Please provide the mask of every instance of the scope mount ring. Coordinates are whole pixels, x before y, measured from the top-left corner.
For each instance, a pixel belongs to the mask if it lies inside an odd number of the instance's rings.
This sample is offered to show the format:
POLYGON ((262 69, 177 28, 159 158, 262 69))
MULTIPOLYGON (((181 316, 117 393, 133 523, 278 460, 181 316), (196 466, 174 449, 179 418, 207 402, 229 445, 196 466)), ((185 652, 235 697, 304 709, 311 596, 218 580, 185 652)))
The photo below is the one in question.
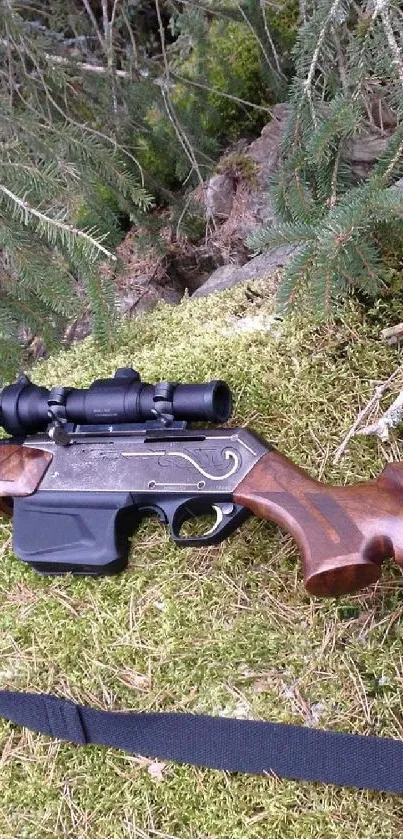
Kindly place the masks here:
POLYGON ((66 398, 71 389, 59 386, 55 386, 50 390, 48 400, 48 416, 51 422, 48 431, 49 436, 56 444, 64 446, 70 443, 71 437, 63 427, 67 423, 66 406, 66 398))
POLYGON ((154 388, 153 402, 154 406, 151 413, 166 426, 173 422, 174 418, 173 396, 178 383, 176 382, 163 381, 156 384, 154 388))

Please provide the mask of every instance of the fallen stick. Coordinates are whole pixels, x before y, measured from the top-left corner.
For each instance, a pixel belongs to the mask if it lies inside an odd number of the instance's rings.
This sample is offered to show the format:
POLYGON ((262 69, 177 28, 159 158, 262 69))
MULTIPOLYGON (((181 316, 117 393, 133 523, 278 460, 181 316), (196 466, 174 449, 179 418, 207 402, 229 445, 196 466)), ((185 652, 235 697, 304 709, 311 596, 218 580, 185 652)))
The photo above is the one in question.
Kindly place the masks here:
POLYGON ((382 340, 391 345, 395 344, 403 338, 403 323, 400 323, 394 326, 385 328, 381 331, 381 336, 382 340))
MULTIPOLYGON (((344 453, 351 438, 357 433, 362 434, 369 433, 378 433, 374 431, 367 431, 364 429, 357 432, 358 427, 376 404, 384 393, 397 377, 403 373, 403 363, 390 375, 388 379, 376 387, 372 397, 360 412, 344 439, 337 449, 333 460, 333 464, 337 464, 341 457, 344 453)), ((368 426, 368 429, 375 427, 377 423, 372 426, 368 426)), ((389 410, 393 408, 392 404, 389 410)), ((402 398, 402 406, 403 404, 403 396, 402 398)))
POLYGON ((389 439, 389 429, 397 426, 403 417, 403 391, 401 391, 398 396, 378 421, 357 431, 357 435, 369 435, 373 434, 378 436, 384 442, 389 439))

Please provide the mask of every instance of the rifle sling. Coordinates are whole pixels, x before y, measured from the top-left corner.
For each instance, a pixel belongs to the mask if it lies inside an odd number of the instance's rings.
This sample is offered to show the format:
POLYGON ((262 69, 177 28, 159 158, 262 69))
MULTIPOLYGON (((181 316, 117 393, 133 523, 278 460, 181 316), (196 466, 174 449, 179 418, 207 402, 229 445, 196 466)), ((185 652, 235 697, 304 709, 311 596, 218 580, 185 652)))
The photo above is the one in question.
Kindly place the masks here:
POLYGON ((41 733, 82 745, 99 744, 154 758, 169 760, 227 771, 257 774, 307 781, 317 781, 372 790, 403 793, 403 742, 393 739, 328 731, 287 724, 176 713, 140 713, 98 710, 47 694, 0 691, 0 715, 12 722, 41 733))

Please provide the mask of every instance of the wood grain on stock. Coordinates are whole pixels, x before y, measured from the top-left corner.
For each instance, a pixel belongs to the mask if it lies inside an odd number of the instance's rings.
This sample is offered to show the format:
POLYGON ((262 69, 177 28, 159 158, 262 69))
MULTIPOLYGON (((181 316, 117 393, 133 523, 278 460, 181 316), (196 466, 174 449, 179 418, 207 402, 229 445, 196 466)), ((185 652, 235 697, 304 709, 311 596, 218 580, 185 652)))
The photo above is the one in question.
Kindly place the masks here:
POLYGON ((377 581, 380 577, 382 560, 393 555, 398 564, 403 566, 403 463, 388 464, 380 476, 372 481, 344 487, 326 485, 314 479, 280 453, 272 449, 262 458, 239 485, 234 494, 234 501, 250 509, 256 516, 279 524, 293 536, 301 552, 305 584, 309 593, 317 595, 336 595, 355 591, 377 581))
POLYGON ((52 459, 52 454, 39 449, 32 448, 17 444, 5 442, 0 444, 0 511, 10 516, 11 508, 7 499, 22 496, 28 496, 36 490, 52 459))

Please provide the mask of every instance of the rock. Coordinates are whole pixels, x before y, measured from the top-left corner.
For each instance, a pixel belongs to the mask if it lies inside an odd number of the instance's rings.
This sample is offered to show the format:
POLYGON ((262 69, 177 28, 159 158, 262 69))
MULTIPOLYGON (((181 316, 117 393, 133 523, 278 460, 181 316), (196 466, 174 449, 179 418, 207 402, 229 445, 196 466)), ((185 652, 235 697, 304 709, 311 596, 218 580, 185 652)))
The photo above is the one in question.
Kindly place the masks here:
MULTIPOLYGON (((225 177, 231 174, 231 160, 234 160, 233 180, 234 184, 231 211, 226 220, 216 228, 209 240, 222 250, 224 265, 215 270, 209 278, 191 297, 198 298, 231 286, 237 283, 257 279, 274 272, 278 267, 286 265, 295 251, 295 247, 283 247, 249 260, 245 243, 247 236, 263 227, 268 227, 277 221, 269 191, 269 179, 278 171, 281 160, 281 145, 289 114, 289 105, 282 103, 273 107, 271 120, 263 129, 259 138, 248 145, 233 149, 218 165, 225 165, 228 172, 225 177), (254 176, 242 177, 242 171, 248 172, 248 166, 242 167, 242 159, 250 161, 255 167, 254 176)), ((392 113, 382 111, 381 127, 374 122, 365 126, 357 135, 345 144, 343 157, 351 163, 356 180, 360 181, 368 176, 374 164, 384 152, 395 127, 396 119, 392 113)), ((403 189, 403 178, 393 185, 403 189)))
POLYGON ((232 176, 228 174, 217 174, 208 180, 205 197, 206 215, 208 219, 224 220, 228 218, 231 212, 233 202, 234 190, 234 180, 232 176))
MULTIPOLYGON (((24 346, 24 358, 31 364, 42 358, 48 358, 49 356, 44 342, 42 338, 38 336, 32 336, 32 334, 30 338, 24 346)), ((23 331, 27 333, 27 329, 23 331)))
POLYGON ((278 168, 281 150, 281 143, 285 128, 289 115, 290 109, 288 103, 280 103, 272 107, 272 119, 263 127, 260 137, 253 141, 247 148, 245 152, 250 158, 259 165, 260 177, 260 182, 264 181, 272 172, 278 168))
MULTIPOLYGON (((273 113, 272 120, 262 129, 261 136, 256 140, 252 142, 246 151, 247 156, 256 164, 257 168, 256 176, 257 188, 251 190, 248 208, 254 218, 255 226, 266 225, 274 221, 275 215, 268 189, 270 177, 278 171, 281 157, 281 143, 289 114, 289 106, 285 103, 281 103, 273 107, 273 113)), ((251 232, 253 225, 247 232, 251 232)))
MULTIPOLYGON (((215 270, 204 284, 193 293, 192 298, 200 298, 242 282, 246 282, 266 277, 287 264, 295 250, 295 246, 283 246, 248 260, 248 253, 245 243, 246 236, 264 226, 268 226, 275 221, 275 214, 269 192, 269 179, 278 169, 281 157, 281 142, 290 110, 288 104, 278 104, 273 109, 273 117, 270 123, 264 127, 259 138, 254 141, 242 152, 255 166, 254 176, 247 180, 239 179, 233 195, 231 213, 211 238, 215 245, 221 247, 228 262, 215 270)), ((273 276, 273 294, 276 289, 276 278, 273 276)))
POLYGON ((352 165, 353 173, 358 182, 368 177, 373 166, 386 150, 390 139, 391 133, 380 135, 380 130, 375 128, 372 130, 361 131, 356 137, 346 143, 343 153, 343 158, 352 165))
POLYGON ((348 159, 355 165, 363 163, 366 164, 374 164, 386 150, 390 137, 367 134, 360 134, 347 145, 346 150, 348 159))
POLYGON ((212 233, 210 240, 222 253, 223 261, 243 265, 248 259, 248 250, 245 244, 246 236, 264 226, 272 224, 276 217, 269 192, 269 179, 278 169, 281 156, 281 142, 289 114, 289 106, 284 103, 273 106, 271 121, 263 129, 259 138, 248 145, 236 145, 221 161, 219 165, 225 168, 225 174, 217 175, 209 181, 204 197, 206 212, 208 217, 211 186, 217 184, 222 186, 227 201, 223 207, 221 218, 222 223, 212 233))
POLYGON ((79 318, 68 325, 65 331, 63 339, 64 345, 69 346, 72 344, 82 340, 91 334, 91 320, 90 316, 87 312, 79 318))
POLYGON ((240 270, 240 267, 234 264, 227 264, 216 269, 201 287, 192 294, 192 298, 198 298, 206 296, 211 293, 217 291, 230 287, 233 284, 232 279, 236 273, 240 270))
MULTIPOLYGON (((274 273, 278 268, 283 267, 289 262, 296 249, 295 246, 282 246, 268 253, 265 253, 254 258, 242 266, 232 265, 225 265, 217 269, 203 285, 192 295, 192 299, 206 296, 210 294, 233 286, 238 283, 261 279, 274 273)), ((273 291, 275 291, 276 281, 273 277, 273 291)))
POLYGON ((175 280, 175 284, 183 290, 186 289, 191 294, 203 284, 209 277, 214 270, 223 263, 222 255, 219 249, 215 247, 210 241, 204 242, 199 245, 188 244, 180 250, 167 255, 167 272, 171 278, 175 280))
POLYGON ((129 317, 133 317, 143 313, 155 307, 160 299, 172 305, 179 303, 182 295, 170 283, 157 282, 153 283, 151 277, 147 274, 144 275, 139 275, 134 278, 126 278, 128 285, 128 289, 117 289, 117 310, 122 316, 129 317))

